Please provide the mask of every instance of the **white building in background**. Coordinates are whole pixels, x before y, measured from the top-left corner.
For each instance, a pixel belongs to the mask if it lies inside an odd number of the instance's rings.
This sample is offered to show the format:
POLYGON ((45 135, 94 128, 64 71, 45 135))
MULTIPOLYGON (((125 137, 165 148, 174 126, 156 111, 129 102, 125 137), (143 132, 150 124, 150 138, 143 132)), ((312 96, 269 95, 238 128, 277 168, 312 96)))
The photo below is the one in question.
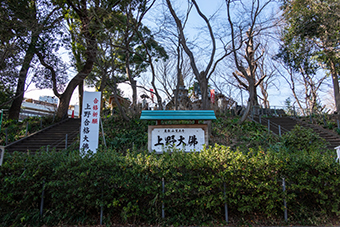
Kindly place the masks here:
POLYGON ((58 105, 58 98, 50 96, 40 96, 39 98, 39 102, 40 101, 44 102, 58 105))
MULTIPOLYGON (((31 99, 33 98, 25 99, 23 102, 21 106, 21 110, 19 118, 21 120, 25 118, 35 116, 39 116, 54 115, 57 109, 58 105, 58 98, 50 96, 41 96, 40 95, 39 100, 31 99)), ((68 113, 69 117, 71 117, 74 110, 74 116, 77 117, 79 116, 79 105, 70 105, 69 108, 68 113)))

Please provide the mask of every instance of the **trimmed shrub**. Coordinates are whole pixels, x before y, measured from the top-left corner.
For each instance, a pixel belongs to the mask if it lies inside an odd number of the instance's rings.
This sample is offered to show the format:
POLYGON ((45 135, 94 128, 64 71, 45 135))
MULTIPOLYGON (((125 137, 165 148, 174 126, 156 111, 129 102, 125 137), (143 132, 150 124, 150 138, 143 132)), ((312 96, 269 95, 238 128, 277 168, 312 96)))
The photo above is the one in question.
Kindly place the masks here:
POLYGON ((20 225, 40 226, 44 224, 48 225, 73 224, 83 225, 98 224, 101 206, 104 212, 104 223, 108 225, 128 223, 135 224, 195 225, 224 223, 224 204, 227 204, 230 217, 244 217, 252 215, 265 219, 279 220, 275 223, 281 223, 283 215, 283 198, 287 200, 289 223, 314 224, 321 224, 329 217, 339 215, 340 191, 340 167, 330 153, 311 152, 303 151, 292 154, 284 150, 266 151, 260 148, 247 151, 234 151, 227 147, 216 145, 198 153, 184 153, 180 151, 158 155, 154 153, 127 151, 125 155, 111 150, 99 151, 95 154, 89 154, 83 157, 77 152, 43 152, 33 156, 18 153, 6 154, 4 163, 0 170, 0 200, 1 226, 20 225), (45 194, 43 216, 38 215, 43 187, 45 194), (286 193, 282 189, 282 177, 286 182, 286 193), (164 204, 165 219, 162 218, 162 204, 164 204), (163 194, 162 183, 164 178, 165 190, 163 194), (226 189, 224 194, 224 184, 226 189))

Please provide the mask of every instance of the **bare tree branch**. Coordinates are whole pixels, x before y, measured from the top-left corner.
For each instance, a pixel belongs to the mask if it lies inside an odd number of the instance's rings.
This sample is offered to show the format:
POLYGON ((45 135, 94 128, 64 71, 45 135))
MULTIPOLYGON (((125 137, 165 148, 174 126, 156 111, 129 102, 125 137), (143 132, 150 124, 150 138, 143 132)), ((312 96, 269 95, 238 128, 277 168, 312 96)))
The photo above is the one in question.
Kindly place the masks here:
POLYGON ((36 53, 36 54, 38 57, 41 64, 51 72, 52 81, 53 87, 53 91, 55 95, 55 96, 59 98, 60 96, 60 94, 57 89, 56 72, 53 67, 47 64, 44 59, 43 55, 39 52, 36 53))

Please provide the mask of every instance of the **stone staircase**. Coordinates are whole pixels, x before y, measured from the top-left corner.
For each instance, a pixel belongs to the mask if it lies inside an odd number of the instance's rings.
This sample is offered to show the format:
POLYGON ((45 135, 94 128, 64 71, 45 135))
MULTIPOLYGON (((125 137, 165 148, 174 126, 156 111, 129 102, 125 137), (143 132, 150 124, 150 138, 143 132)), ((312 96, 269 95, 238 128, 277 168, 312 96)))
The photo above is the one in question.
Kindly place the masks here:
POLYGON ((23 152, 28 152, 33 153, 38 150, 42 147, 49 148, 47 149, 51 150, 55 148, 57 151, 64 149, 72 144, 76 139, 79 133, 80 125, 80 119, 67 119, 53 125, 39 131, 27 137, 21 139, 10 144, 5 147, 5 152, 12 152, 16 151, 23 152))
POLYGON ((340 146, 340 136, 336 133, 330 130, 325 129, 322 127, 318 125, 311 124, 289 117, 278 117, 260 118, 259 116, 255 116, 253 120, 264 125, 268 127, 268 120, 270 126, 269 126, 271 131, 276 134, 279 135, 281 130, 281 134, 283 134, 293 129, 297 124, 302 126, 306 128, 311 128, 314 132, 318 134, 323 138, 329 143, 328 147, 329 149, 333 149, 338 146, 340 146))
POLYGON ((325 129, 321 126, 307 123, 305 122, 301 122, 301 124, 303 127, 307 127, 312 129, 328 142, 330 145, 326 146, 330 149, 333 149, 338 146, 340 146, 340 136, 336 133, 330 130, 325 129))

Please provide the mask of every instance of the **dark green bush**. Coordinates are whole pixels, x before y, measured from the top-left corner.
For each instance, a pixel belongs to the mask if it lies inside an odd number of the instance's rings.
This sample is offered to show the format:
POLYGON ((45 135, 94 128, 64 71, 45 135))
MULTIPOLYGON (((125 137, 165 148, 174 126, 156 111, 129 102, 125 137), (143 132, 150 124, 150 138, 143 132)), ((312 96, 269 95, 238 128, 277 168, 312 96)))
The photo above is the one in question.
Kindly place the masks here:
POLYGON ((296 125, 293 130, 289 131, 291 132, 286 133, 282 136, 283 146, 285 146, 288 150, 292 152, 304 150, 308 152, 323 152, 326 150, 327 146, 326 140, 322 138, 311 129, 302 127, 303 126, 296 125))
POLYGON ((287 200, 289 223, 320 224, 329 217, 340 214, 340 166, 329 153, 300 151, 289 155, 286 150, 266 151, 260 148, 248 152, 234 151, 227 147, 217 145, 198 153, 185 153, 178 151, 161 155, 145 152, 128 152, 124 155, 110 150, 102 151, 82 158, 78 152, 62 153, 53 152, 43 153, 33 156, 18 153, 6 154, 4 163, 0 170, 0 220, 1 226, 29 225, 33 226, 65 224, 82 225, 99 223, 100 206, 104 208, 104 223, 109 225, 115 223, 180 225, 223 224, 224 216, 224 204, 228 203, 229 217, 233 218, 256 214, 280 224, 283 218, 283 198, 287 200), (45 190, 45 196, 43 217, 38 216, 43 186, 45 190), (286 179, 287 189, 285 195, 282 190, 282 178, 286 179), (165 220, 161 216, 162 202, 165 210, 165 220), (165 183, 165 194, 162 193, 162 178, 165 183), (226 198, 223 191, 224 183, 226 187, 226 198))
POLYGON ((261 146, 261 147, 266 148, 273 144, 277 143, 279 137, 271 133, 269 134, 266 127, 260 124, 254 123, 256 122, 246 121, 242 124, 238 124, 239 120, 239 117, 229 118, 223 117, 219 117, 212 122, 212 141, 209 142, 216 143, 221 145, 230 146, 234 150, 240 148, 245 151, 249 148, 261 146))
POLYGON ((139 119, 132 119, 128 122, 116 116, 115 117, 111 117, 103 119, 104 130, 106 135, 106 140, 108 147, 115 149, 119 149, 121 151, 126 151, 127 149, 131 149, 135 148, 141 151, 147 149, 148 133, 148 126, 156 123, 153 121, 143 121, 139 119))

